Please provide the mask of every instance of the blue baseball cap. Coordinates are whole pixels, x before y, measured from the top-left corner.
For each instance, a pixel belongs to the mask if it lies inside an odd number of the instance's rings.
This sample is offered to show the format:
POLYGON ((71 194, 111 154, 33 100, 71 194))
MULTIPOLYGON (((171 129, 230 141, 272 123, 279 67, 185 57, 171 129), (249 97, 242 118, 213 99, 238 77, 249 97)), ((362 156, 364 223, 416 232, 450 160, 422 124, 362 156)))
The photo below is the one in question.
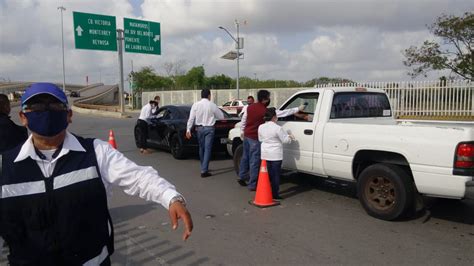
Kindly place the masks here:
POLYGON ((48 94, 54 97, 64 104, 69 107, 67 97, 63 91, 57 86, 55 84, 49 83, 34 83, 28 87, 23 95, 22 94, 21 100, 21 104, 22 106, 29 100, 35 96, 42 94, 48 94))

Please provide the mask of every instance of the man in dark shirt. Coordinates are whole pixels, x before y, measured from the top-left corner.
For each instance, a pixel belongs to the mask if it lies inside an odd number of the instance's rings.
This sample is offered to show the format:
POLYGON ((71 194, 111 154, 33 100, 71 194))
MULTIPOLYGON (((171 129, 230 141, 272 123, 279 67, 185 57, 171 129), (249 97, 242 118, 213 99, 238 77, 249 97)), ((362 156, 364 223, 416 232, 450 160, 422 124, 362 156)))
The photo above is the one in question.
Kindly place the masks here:
POLYGON ((9 115, 11 110, 9 98, 4 94, 0 94, 0 153, 1 153, 15 147, 20 144, 24 143, 28 137, 27 133, 27 129, 25 127, 16 125, 10 118, 9 115))
MULTIPOLYGON (((247 185, 247 188, 251 191, 255 191, 260 167, 260 143, 258 139, 258 127, 264 123, 264 115, 270 102, 270 92, 266 90, 259 90, 257 94, 257 103, 249 105, 242 118, 241 133, 243 136, 243 153, 240 164, 238 183, 243 186, 247 185)), ((292 115, 304 110, 305 106, 301 105, 302 106, 284 110, 276 110, 277 117, 284 117, 292 115)))

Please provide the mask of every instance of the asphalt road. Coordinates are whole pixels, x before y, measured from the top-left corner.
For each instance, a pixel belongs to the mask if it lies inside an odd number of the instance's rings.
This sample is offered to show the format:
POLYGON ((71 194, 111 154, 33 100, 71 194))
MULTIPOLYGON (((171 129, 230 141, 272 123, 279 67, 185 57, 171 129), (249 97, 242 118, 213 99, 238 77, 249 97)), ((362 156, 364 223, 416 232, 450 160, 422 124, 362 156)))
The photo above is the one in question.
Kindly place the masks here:
POLYGON ((138 164, 153 166, 185 196, 194 221, 194 230, 190 239, 184 243, 181 239, 181 227, 175 233, 171 228, 166 210, 159 205, 126 195, 117 187, 109 203, 115 226, 116 251, 112 258, 113 265, 151 265, 168 264, 191 265, 255 265, 260 264, 299 265, 332 264, 369 265, 403 264, 416 265, 474 265, 474 201, 464 201, 437 199, 426 199, 427 209, 411 219, 393 222, 381 221, 368 216, 359 204, 353 186, 329 183, 309 176, 290 174, 283 177, 281 191, 284 198, 280 206, 264 209, 257 208, 247 204, 255 195, 236 183, 231 160, 222 155, 215 156, 210 165, 213 176, 208 178, 199 178, 199 159, 174 160, 166 151, 156 151, 149 155, 141 155, 134 144, 133 131, 136 115, 131 119, 101 118, 76 114, 69 130, 79 135, 107 140, 109 129, 113 129, 119 150, 138 164))

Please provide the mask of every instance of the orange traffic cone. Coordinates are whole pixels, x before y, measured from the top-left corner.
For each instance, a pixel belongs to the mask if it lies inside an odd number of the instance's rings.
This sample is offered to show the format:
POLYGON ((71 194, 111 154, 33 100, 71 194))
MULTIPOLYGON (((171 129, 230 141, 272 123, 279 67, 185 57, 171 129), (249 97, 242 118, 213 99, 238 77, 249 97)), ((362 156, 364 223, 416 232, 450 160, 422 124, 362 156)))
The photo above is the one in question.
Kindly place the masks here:
POLYGON ((111 146, 115 149, 117 149, 117 146, 114 135, 113 130, 110 130, 109 133, 109 139, 108 141, 111 146))
POLYGON ((259 174, 257 186, 256 193, 254 201, 249 201, 249 203, 255 206, 263 208, 268 207, 275 206, 281 203, 273 200, 271 187, 268 173, 267 168, 267 164, 266 160, 262 160, 259 174))

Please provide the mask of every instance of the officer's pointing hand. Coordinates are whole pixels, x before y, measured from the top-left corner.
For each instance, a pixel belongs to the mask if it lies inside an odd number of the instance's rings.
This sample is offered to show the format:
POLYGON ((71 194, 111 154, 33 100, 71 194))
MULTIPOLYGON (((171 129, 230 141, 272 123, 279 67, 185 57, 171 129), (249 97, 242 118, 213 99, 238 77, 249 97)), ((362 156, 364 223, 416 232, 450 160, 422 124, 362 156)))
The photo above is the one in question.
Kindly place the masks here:
POLYGON ((169 208, 169 214, 171 221, 173 230, 176 230, 178 227, 178 220, 181 219, 183 220, 185 228, 183 235, 183 240, 187 240, 190 236, 193 229, 193 224, 192 219, 190 214, 186 208, 181 202, 177 201, 173 203, 172 203, 169 208))

